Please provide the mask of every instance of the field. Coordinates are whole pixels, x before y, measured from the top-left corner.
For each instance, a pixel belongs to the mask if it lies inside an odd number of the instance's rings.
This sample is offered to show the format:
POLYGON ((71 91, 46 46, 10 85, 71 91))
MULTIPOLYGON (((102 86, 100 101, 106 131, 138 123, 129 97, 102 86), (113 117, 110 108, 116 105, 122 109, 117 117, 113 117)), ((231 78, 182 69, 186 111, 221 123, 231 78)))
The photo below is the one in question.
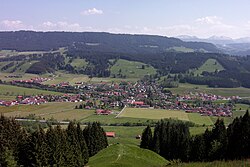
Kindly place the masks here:
POLYGON ((183 112, 185 111, 173 110, 168 110, 156 109, 152 109, 134 108, 126 108, 122 113, 120 116, 121 117, 141 118, 150 119, 159 119, 170 118, 183 120, 188 121, 189 119, 187 113, 183 112))
POLYGON ((171 47, 167 50, 172 51, 174 51, 172 50, 179 52, 183 52, 187 53, 190 52, 194 52, 194 49, 188 48, 182 46, 180 47, 171 47))
POLYGON ((203 162, 187 163, 179 163, 175 165, 169 165, 172 167, 249 167, 250 165, 250 160, 237 160, 233 161, 221 161, 207 162, 203 162))
POLYGON ((17 95, 35 95, 39 94, 48 95, 58 95, 63 93, 49 91, 36 89, 26 88, 20 87, 9 85, 4 85, 0 84, 0 99, 3 100, 13 100, 15 99, 17 95))
POLYGON ((184 83, 186 84, 179 84, 179 87, 177 88, 168 88, 175 94, 186 94, 190 92, 200 92, 209 93, 217 95, 225 96, 226 97, 235 96, 246 97, 250 97, 250 89, 248 88, 241 88, 243 87, 235 88, 211 88, 205 85, 198 85, 190 84, 184 83))
POLYGON ((116 75, 116 77, 119 73, 123 75, 123 76, 126 75, 126 78, 141 78, 146 75, 151 74, 155 74, 156 72, 156 71, 153 67, 140 62, 133 61, 129 61, 121 59, 119 59, 110 69, 111 73, 111 77, 112 75, 116 75), (142 68, 143 66, 144 68, 144 69, 142 68))
POLYGON ((71 102, 58 103, 54 102, 56 103, 49 103, 38 105, 19 105, 15 106, 7 107, 0 106, 0 113, 4 113, 5 116, 12 117, 17 117, 15 116, 21 117, 25 117, 31 115, 29 114, 34 114, 34 116, 39 117, 42 119, 49 119, 53 118, 59 120, 59 121, 66 120, 79 120, 94 114, 94 110, 84 110, 74 109, 75 105, 79 105, 81 103, 69 103, 71 102))
MULTIPOLYGON (((209 116, 200 116, 200 114, 196 113, 187 113, 183 111, 179 110, 171 110, 153 109, 133 108, 126 108, 120 116, 119 118, 124 118, 122 117, 129 118, 137 118, 159 120, 159 119, 170 118, 186 121, 189 121, 194 123, 198 125, 212 126, 216 121, 218 118, 219 117, 209 116)), ((234 111, 233 113, 233 117, 221 117, 223 118, 226 125, 230 124, 233 120, 235 118, 238 116, 244 115, 245 113, 244 109, 243 111, 234 111)))
POLYGON ((213 125, 213 123, 209 116, 200 116, 200 114, 194 113, 187 113, 181 110, 171 110, 155 109, 151 109, 133 108, 126 108, 120 116, 121 118, 124 117, 138 118, 151 119, 158 119, 171 118, 186 121, 190 121, 196 123, 194 124, 203 125, 213 125))
POLYGON ((155 166, 159 167, 164 166, 169 162, 157 154, 149 150, 144 149, 140 149, 139 147, 131 145, 119 144, 114 144, 99 152, 94 156, 90 158, 88 165, 90 167, 112 167, 116 166, 123 167, 134 167, 132 166, 139 167, 151 167, 155 166))
POLYGON ((85 59, 73 59, 73 60, 70 64, 74 67, 76 67, 78 69, 82 69, 86 67, 88 63, 88 62, 85 61, 85 59))
POLYGON ((224 67, 215 59, 208 59, 202 66, 197 69, 199 70, 194 71, 194 74, 196 75, 200 75, 203 74, 201 73, 205 71, 206 72, 212 72, 224 70, 224 67))

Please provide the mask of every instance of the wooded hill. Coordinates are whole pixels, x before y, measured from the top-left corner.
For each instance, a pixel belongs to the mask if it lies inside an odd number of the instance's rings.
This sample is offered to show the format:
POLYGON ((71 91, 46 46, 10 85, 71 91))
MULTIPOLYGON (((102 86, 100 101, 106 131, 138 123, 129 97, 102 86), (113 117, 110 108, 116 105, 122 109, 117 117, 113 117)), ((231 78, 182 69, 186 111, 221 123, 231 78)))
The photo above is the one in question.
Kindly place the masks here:
POLYGON ((179 39, 175 38, 169 38, 161 36, 145 35, 112 34, 101 32, 44 32, 22 31, 18 31, 14 32, 0 32, 0 50, 6 50, 29 51, 47 51, 61 47, 68 47, 77 45, 81 45, 86 50, 84 51, 91 50, 106 52, 131 53, 138 53, 149 52, 153 53, 166 51, 168 49, 172 47, 184 47, 192 49, 196 51, 202 50, 209 52, 218 52, 219 50, 213 44, 201 42, 184 42, 179 39))

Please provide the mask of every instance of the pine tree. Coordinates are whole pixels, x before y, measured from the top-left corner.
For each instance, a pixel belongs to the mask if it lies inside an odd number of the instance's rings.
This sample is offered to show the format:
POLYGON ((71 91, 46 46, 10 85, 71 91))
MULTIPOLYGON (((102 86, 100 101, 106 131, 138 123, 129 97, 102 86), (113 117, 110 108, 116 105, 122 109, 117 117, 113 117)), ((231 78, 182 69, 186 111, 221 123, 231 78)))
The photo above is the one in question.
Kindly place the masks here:
POLYGON ((78 141, 77 137, 77 133, 76 128, 73 122, 70 122, 66 131, 67 137, 66 154, 66 158, 65 156, 66 163, 64 163, 68 166, 75 166, 75 167, 79 166, 83 166, 84 164, 84 160, 82 155, 80 143, 78 141))
POLYGON ((209 153, 209 156, 211 160, 220 160, 225 158, 225 154, 227 150, 227 139, 226 128, 222 119, 218 119, 215 124, 214 128, 212 130, 212 140, 211 145, 212 147, 209 153))
POLYGON ((152 132, 150 126, 148 125, 144 130, 142 134, 142 136, 140 146, 142 148, 149 149, 151 148, 152 140, 152 132))
POLYGON ((84 164, 87 164, 89 159, 88 150, 86 142, 84 137, 83 132, 81 128, 79 122, 77 125, 77 130, 76 128, 77 133, 77 137, 79 144, 80 142, 81 152, 83 157, 82 157, 84 161, 84 164))
POLYGON ((88 149, 89 155, 90 157, 94 155, 101 150, 107 147, 108 145, 108 143, 107 138, 103 129, 102 127, 101 129, 100 123, 94 122, 92 124, 88 124, 88 125, 83 131, 84 136, 88 149))

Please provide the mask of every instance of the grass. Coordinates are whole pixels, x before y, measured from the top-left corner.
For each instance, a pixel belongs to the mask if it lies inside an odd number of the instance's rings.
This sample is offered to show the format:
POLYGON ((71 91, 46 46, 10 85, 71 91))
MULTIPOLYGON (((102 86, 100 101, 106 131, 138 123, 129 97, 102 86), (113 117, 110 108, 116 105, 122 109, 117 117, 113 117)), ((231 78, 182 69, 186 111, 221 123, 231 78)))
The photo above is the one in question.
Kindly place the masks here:
POLYGON ((236 160, 234 161, 222 161, 206 162, 200 162, 184 163, 180 163, 171 165, 171 167, 249 167, 250 165, 250 160, 236 160))
POLYGON ((188 113, 188 115, 189 121, 193 122, 199 125, 213 125, 213 121, 211 120, 209 116, 202 116, 198 113, 188 113))
POLYGON ((204 133, 207 128, 209 128, 210 131, 212 128, 212 126, 203 126, 201 127, 191 127, 189 128, 190 134, 191 135, 196 135, 204 133))
POLYGON ((153 119, 157 119, 172 118, 182 120, 189 121, 188 115, 184 111, 176 110, 170 110, 156 109, 152 109, 134 108, 126 108, 124 112, 119 116, 121 117, 125 117, 138 118, 153 119))
POLYGON ((133 61, 129 61, 121 59, 119 59, 110 69, 111 73, 111 77, 112 75, 116 75, 117 76, 120 72, 122 75, 126 75, 127 78, 142 78, 143 76, 151 74, 151 75, 156 73, 156 71, 153 67, 140 62, 133 61), (146 67, 144 68, 146 69, 142 69, 142 66, 146 67))
POLYGON ((30 67, 31 66, 35 63, 39 61, 31 61, 29 62, 25 62, 24 64, 17 68, 17 70, 15 70, 15 73, 25 73, 27 69, 28 70, 30 67))
POLYGON ((180 94, 180 95, 189 93, 190 92, 200 92, 209 93, 217 95, 225 96, 226 97, 235 96, 246 97, 250 97, 250 89, 248 88, 238 87, 240 88, 211 88, 205 85, 197 85, 184 83, 180 83, 178 88, 168 88, 175 94, 180 94))
POLYGON ((25 73, 26 74, 20 73, 15 72, 17 73, 2 73, 1 71, 0 76, 0 80, 8 82, 16 79, 14 78, 7 78, 4 76, 15 75, 21 75, 22 77, 23 78, 18 78, 15 80, 23 80, 30 79, 35 77, 39 77, 40 76, 35 74, 31 74, 25 73))
POLYGON ((169 51, 173 51, 172 50, 179 52, 183 52, 187 53, 190 52, 194 52, 194 49, 188 48, 182 46, 180 47, 172 47, 168 48, 169 51))
POLYGON ((146 149, 142 149, 136 146, 130 145, 118 144, 114 144, 103 150, 99 152, 94 156, 90 158, 88 165, 90 167, 142 167, 151 167, 155 166, 159 167, 164 166, 169 162, 162 157, 155 153, 151 151, 146 149))
POLYGON ((60 121, 65 120, 79 120, 94 114, 94 110, 86 110, 74 109, 75 105, 79 105, 81 103, 74 103, 66 102, 58 103, 60 102, 55 102, 53 103, 49 103, 38 105, 21 105, 6 107, 0 106, 0 113, 4 113, 5 116, 10 117, 25 117, 31 114, 33 114, 37 117, 41 117, 41 119, 48 119, 52 118, 56 119, 60 121))
POLYGON ((224 67, 215 59, 208 59, 202 66, 197 69, 199 70, 194 71, 194 74, 196 75, 200 75, 203 74, 201 73, 205 71, 208 72, 215 72, 216 70, 219 71, 224 70, 224 67))
POLYGON ((235 104, 237 105, 233 108, 237 111, 246 111, 247 109, 250 110, 250 105, 244 104, 235 104))
POLYGON ((62 93, 50 91, 35 89, 20 87, 9 85, 4 85, 0 84, 0 99, 3 100, 8 100, 12 99, 13 100, 15 99, 17 95, 35 95, 39 94, 48 95, 57 95, 62 94, 62 93), (6 97, 8 98, 5 98, 6 97))
POLYGON ((117 144, 115 143, 130 144, 137 145, 137 147, 140 143, 140 140, 139 140, 135 138, 137 135, 141 135, 143 131, 146 128, 143 126, 131 126, 133 127, 125 126, 102 126, 106 132, 115 132, 116 136, 115 138, 108 138, 109 144, 117 144))
POLYGON ((72 66, 78 68, 83 68, 87 66, 88 62, 85 61, 85 59, 73 59, 73 61, 71 63, 72 66))
POLYGON ((71 84, 75 84, 77 82, 88 82, 90 81, 89 77, 85 75, 75 74, 70 74, 59 72, 57 72, 55 78, 54 76, 53 80, 47 81, 43 83, 46 84, 58 84, 64 82, 69 82, 71 84))
MULTIPOLYGON (((94 114, 86 118, 81 119, 81 122, 85 122, 84 123, 96 121, 100 122, 102 124, 109 124, 107 125, 114 124, 120 124, 124 123, 122 124, 129 123, 142 123, 154 121, 155 120, 147 119, 139 118, 135 118, 123 117, 115 118, 116 116, 115 114, 107 115, 96 115, 94 114)), ((155 121, 157 121, 156 119, 155 121)))

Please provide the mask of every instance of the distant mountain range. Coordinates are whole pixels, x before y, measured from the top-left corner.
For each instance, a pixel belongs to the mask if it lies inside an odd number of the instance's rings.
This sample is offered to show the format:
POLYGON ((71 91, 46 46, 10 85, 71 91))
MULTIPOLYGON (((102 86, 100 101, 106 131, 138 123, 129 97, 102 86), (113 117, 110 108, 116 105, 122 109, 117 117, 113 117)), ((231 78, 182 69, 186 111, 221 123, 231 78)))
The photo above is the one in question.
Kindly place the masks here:
POLYGON ((237 39, 233 39, 229 37, 221 36, 214 36, 207 38, 199 38, 195 36, 182 35, 180 36, 175 37, 178 38, 184 41, 189 42, 203 42, 212 43, 216 45, 222 52, 229 54, 244 56, 246 55, 250 55, 250 37, 239 38, 237 39))

